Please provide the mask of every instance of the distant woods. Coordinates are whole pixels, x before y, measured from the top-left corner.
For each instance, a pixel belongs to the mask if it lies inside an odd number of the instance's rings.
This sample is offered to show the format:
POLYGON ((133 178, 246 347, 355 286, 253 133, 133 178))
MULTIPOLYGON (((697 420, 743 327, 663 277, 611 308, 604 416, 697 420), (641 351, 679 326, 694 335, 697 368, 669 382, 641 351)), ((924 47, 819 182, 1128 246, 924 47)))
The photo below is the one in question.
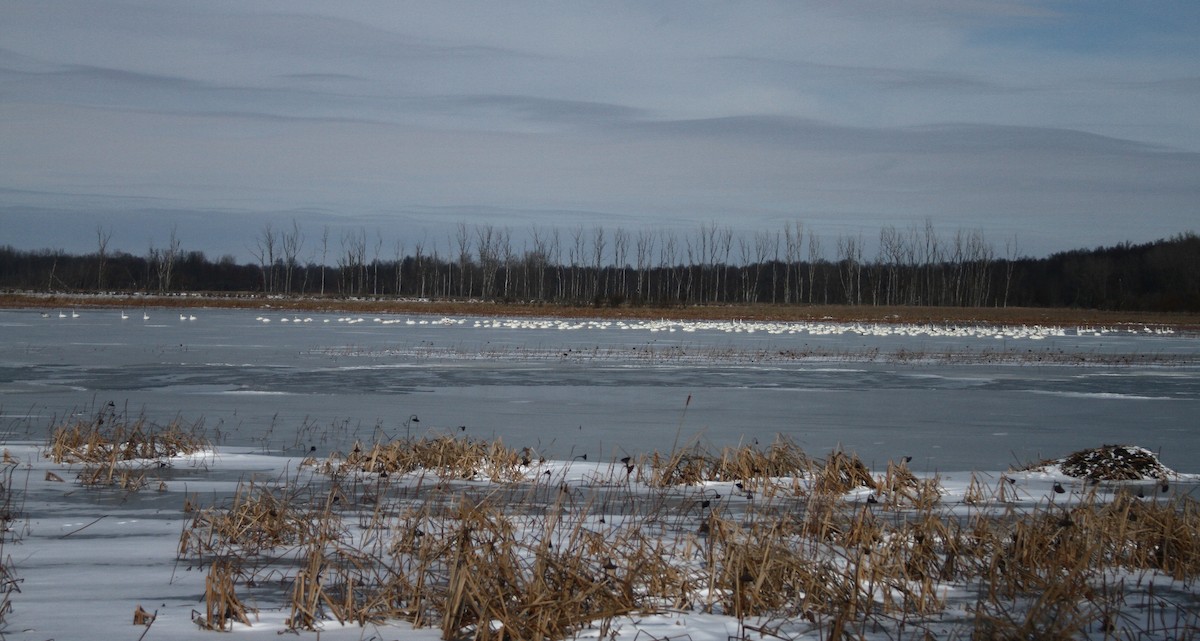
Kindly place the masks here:
POLYGON ((461 224, 444 238, 407 244, 359 229, 332 238, 328 227, 311 237, 294 222, 281 230, 267 223, 252 241, 253 263, 238 263, 230 254, 211 261, 202 251, 186 251, 174 231, 164 246, 151 248, 142 256, 109 250, 111 232, 97 227, 97 252, 80 256, 50 249, 29 251, 0 246, 0 287, 11 290, 70 292, 255 292, 263 294, 494 300, 605 306, 705 304, 822 304, 987 307, 1072 307, 1115 310, 1200 311, 1200 237, 1191 231, 1151 243, 1069 251, 1037 259, 1020 256, 1014 239, 998 248, 979 231, 937 232, 931 224, 908 228, 884 227, 870 245, 875 255, 866 256, 867 242, 863 235, 819 236, 798 223, 788 223, 780 230, 743 235, 716 224, 703 225, 693 233, 595 228, 531 228, 518 241, 507 227, 461 224))

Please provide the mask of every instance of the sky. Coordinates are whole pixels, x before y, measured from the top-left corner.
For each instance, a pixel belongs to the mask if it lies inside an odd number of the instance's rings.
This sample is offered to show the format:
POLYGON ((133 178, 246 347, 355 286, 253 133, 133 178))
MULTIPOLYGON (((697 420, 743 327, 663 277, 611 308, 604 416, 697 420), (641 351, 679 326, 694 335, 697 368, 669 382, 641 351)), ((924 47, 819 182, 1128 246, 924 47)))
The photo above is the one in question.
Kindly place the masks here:
POLYGON ((298 227, 306 240, 302 253, 316 255, 324 229, 335 244, 348 233, 365 233, 387 248, 447 247, 459 224, 507 229, 518 244, 533 229, 665 230, 685 236, 713 223, 745 236, 799 223, 831 249, 839 236, 861 236, 869 248, 883 227, 981 231, 1002 255, 1010 246, 1023 255, 1155 240, 1200 227, 1200 8, 1195 0, 953 0, 526 2, 282 1, 0 0, 0 245, 94 253, 100 233, 109 235, 108 249, 140 254, 166 245, 173 230, 184 249, 249 261, 262 230, 298 227))

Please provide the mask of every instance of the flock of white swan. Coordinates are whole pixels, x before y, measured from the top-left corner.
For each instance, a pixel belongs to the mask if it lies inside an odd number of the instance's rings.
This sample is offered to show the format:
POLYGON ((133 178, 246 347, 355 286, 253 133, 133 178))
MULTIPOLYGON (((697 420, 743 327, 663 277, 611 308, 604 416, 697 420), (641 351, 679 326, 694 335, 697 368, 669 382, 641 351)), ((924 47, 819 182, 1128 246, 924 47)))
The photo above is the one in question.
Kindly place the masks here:
MULTIPOLYGON (((876 322, 839 322, 830 320, 808 321, 689 320, 624 320, 529 318, 459 318, 387 317, 377 316, 370 319, 370 323, 382 325, 429 326, 468 326, 479 329, 585 331, 618 331, 749 334, 827 336, 855 335, 877 337, 944 337, 1042 340, 1046 338, 1066 336, 1149 335, 1167 335, 1176 333, 1173 328, 1153 326, 1081 326, 1073 328, 1037 325, 1006 325, 951 323, 931 323, 915 324, 876 322)), ((361 316, 345 316, 315 319, 311 316, 281 315, 276 317, 257 315, 255 321, 264 324, 276 322, 292 325, 305 325, 314 323, 354 325, 367 323, 368 319, 361 316)), ((80 318, 79 311, 58 311, 58 318, 80 318)), ((197 315, 190 313, 178 313, 180 322, 197 321, 197 315)), ((120 320, 128 320, 131 316, 122 309, 119 314, 120 320)), ((142 321, 150 321, 150 311, 142 311, 142 321)), ((44 312, 42 316, 49 319, 50 313, 44 312)))
MULTIPOLYGON (((82 316, 78 311, 73 309, 69 312, 63 311, 58 312, 57 317, 61 319, 77 319, 82 316)), ((196 321, 198 317, 194 314, 189 314, 179 313, 179 321, 196 321)), ((130 319, 131 317, 126 310, 120 310, 119 317, 122 321, 130 319)), ((142 316, 142 321, 148 321, 152 319, 148 311, 143 311, 142 316)), ((50 312, 41 312, 42 318, 51 318, 50 312)))
MULTIPOLYGON (((854 335, 880 337, 897 336, 920 337, 951 337, 1040 340, 1051 337, 1072 336, 1102 336, 1120 334, 1166 335, 1175 333, 1174 329, 1166 327, 1130 327, 1084 326, 1073 328, 1037 325, 941 324, 932 323, 916 324, 819 321, 774 321, 716 320, 694 321, 661 319, 657 320, 603 320, 536 318, 400 318, 372 317, 369 322, 381 325, 432 326, 467 326, 479 329, 505 330, 612 331, 752 334, 825 336, 854 335)), ((368 322, 367 318, 359 316, 344 316, 333 319, 325 318, 319 322, 354 325, 368 322)), ((312 317, 278 317, 280 323, 303 324, 315 322, 312 317)), ((273 318, 259 315, 256 321, 269 324, 273 318)))

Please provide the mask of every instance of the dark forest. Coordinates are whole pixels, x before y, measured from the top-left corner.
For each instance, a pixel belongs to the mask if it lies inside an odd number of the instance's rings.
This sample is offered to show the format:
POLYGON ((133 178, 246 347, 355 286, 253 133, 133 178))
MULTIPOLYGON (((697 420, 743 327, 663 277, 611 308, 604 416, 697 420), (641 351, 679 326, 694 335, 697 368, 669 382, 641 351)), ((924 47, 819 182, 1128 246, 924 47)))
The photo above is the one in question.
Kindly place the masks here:
POLYGON ((712 223, 691 234, 596 229, 532 229, 518 247, 509 230, 489 225, 461 225, 439 244, 389 245, 363 228, 332 239, 328 229, 313 241, 295 224, 279 232, 267 224, 253 240, 254 263, 239 263, 230 254, 213 260, 200 251, 186 251, 174 233, 164 247, 152 247, 143 255, 107 251, 110 233, 97 229, 97 252, 81 255, 0 246, 0 287, 8 291, 133 293, 254 293, 273 295, 519 301, 598 306, 708 304, 811 304, 985 307, 1059 307, 1130 311, 1200 312, 1200 237, 1191 231, 1155 242, 1066 251, 1043 258, 1017 257, 1014 241, 998 249, 977 230, 941 235, 930 226, 881 229, 874 256, 866 257, 862 235, 825 239, 791 223, 779 231, 742 236, 712 223))

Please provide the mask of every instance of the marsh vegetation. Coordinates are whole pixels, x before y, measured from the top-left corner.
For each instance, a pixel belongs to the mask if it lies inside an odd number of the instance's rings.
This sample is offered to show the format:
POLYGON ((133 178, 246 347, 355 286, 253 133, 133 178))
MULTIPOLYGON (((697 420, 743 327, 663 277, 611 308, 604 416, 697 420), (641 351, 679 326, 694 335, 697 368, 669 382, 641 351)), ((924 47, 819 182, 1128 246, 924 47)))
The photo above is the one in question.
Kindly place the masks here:
MULTIPOLYGON (((1138 474, 1109 475, 1101 461, 1090 474, 1069 475, 1067 466, 1089 458, 1084 452, 997 476, 978 473, 954 482, 913 472, 903 458, 872 471, 850 451, 815 458, 787 439, 710 451, 697 444, 605 462, 545 460, 534 450, 459 435, 358 443, 349 451, 304 458, 286 477, 244 479, 230 495, 205 503, 189 495, 178 545, 178 561, 205 572, 204 604, 192 613, 198 626, 215 631, 257 626, 258 610, 286 610, 285 630, 322 631, 330 626, 403 625, 436 629, 444 639, 564 639, 593 629, 604 639, 631 617, 657 612, 690 612, 736 619, 743 638, 1059 638, 1195 638, 1200 616, 1194 590, 1200 571, 1200 505, 1189 495, 1195 479, 1145 460, 1138 474)), ((180 461, 197 435, 174 426, 154 430, 142 423, 94 424, 56 428, 46 453, 78 473, 78 484, 96 485, 92 466, 121 461, 180 461)), ((146 483, 116 487, 105 491, 149 491, 146 483)))

